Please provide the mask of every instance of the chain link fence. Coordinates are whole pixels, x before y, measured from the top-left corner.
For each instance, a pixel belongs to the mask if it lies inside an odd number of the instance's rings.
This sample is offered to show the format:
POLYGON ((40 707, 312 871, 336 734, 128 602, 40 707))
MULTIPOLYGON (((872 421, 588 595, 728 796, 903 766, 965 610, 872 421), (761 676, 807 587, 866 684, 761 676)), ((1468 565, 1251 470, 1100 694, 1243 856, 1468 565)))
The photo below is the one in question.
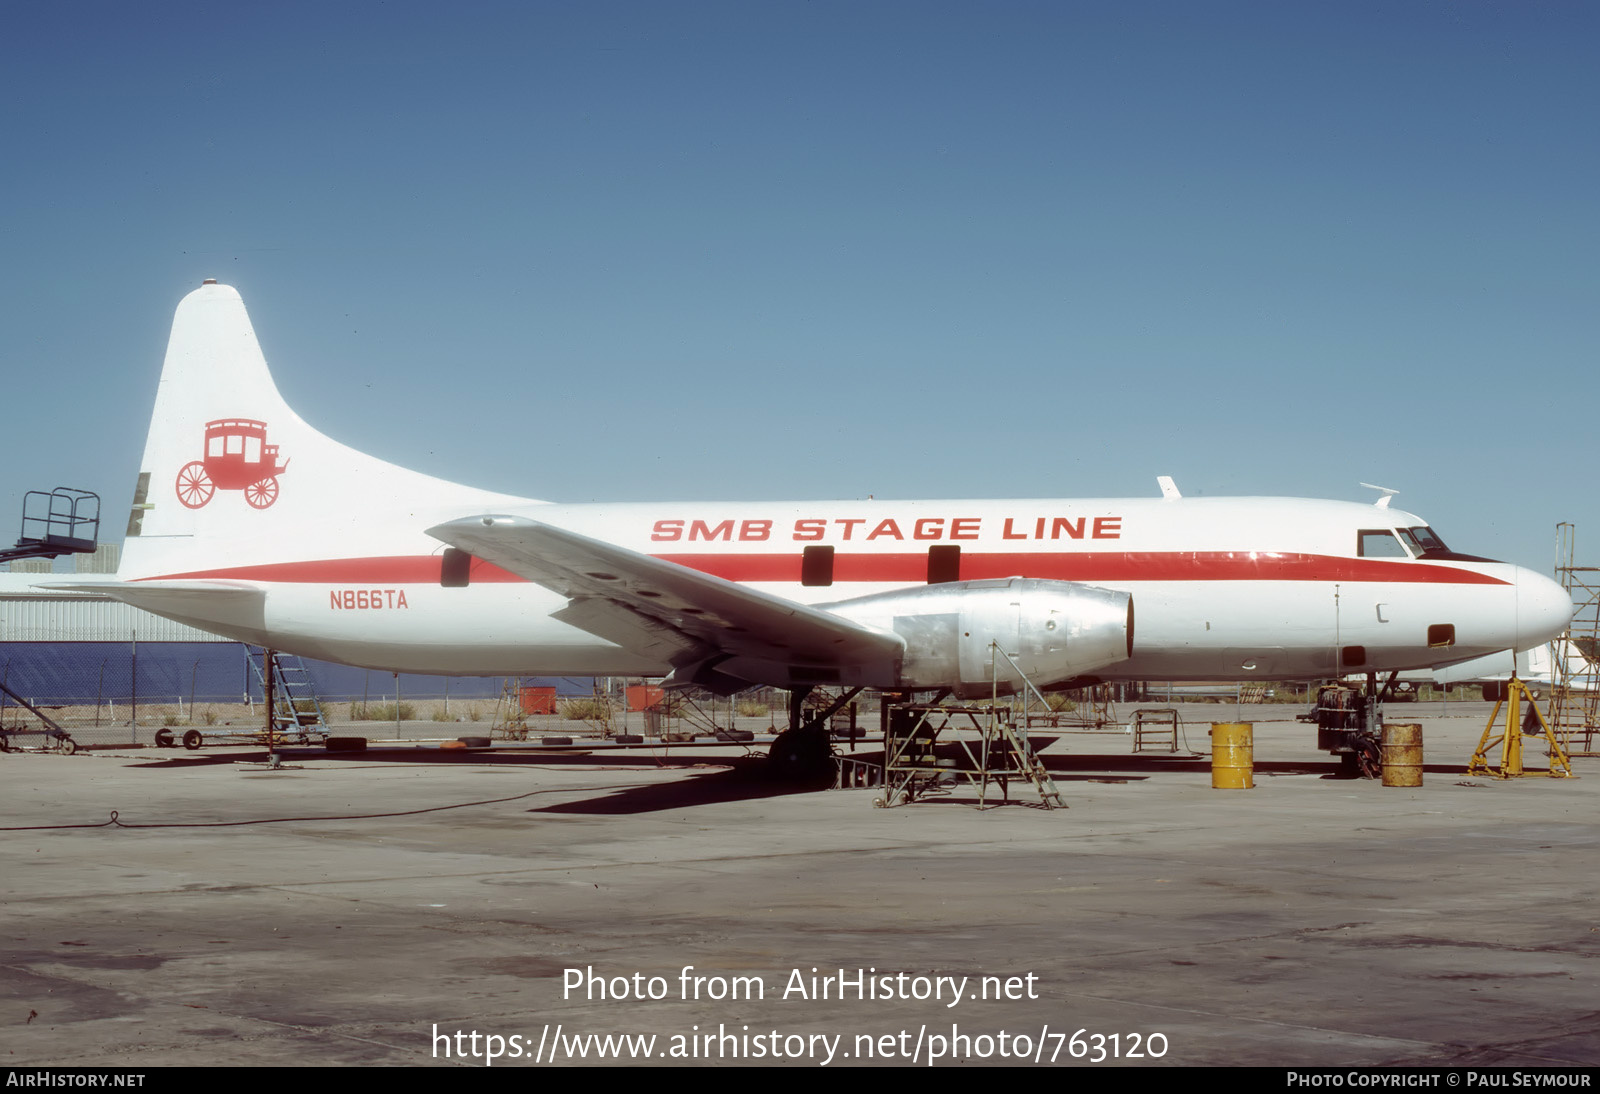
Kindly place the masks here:
MULTIPOLYGON (((265 725, 260 649, 233 642, 12 642, 0 643, 0 684, 64 729, 79 747, 153 745, 163 730, 179 738, 190 728, 220 733, 236 727, 241 734, 259 731, 265 725)), ((516 695, 520 684, 537 682, 535 678, 423 676, 362 669, 306 659, 314 685, 330 724, 421 722, 492 724, 506 694, 516 695)), ((0 690, 0 728, 15 747, 44 747, 50 744, 44 721, 0 690)), ((565 695, 590 695, 591 680, 536 678, 565 695)))

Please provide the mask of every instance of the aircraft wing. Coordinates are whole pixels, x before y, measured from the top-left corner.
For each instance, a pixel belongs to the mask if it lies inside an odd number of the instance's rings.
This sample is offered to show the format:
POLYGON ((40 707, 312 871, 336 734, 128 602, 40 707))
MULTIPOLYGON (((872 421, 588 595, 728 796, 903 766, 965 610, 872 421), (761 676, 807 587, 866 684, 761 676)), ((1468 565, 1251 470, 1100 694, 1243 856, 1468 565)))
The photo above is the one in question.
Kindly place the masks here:
POLYGON ((553 616, 640 654, 669 663, 681 670, 727 658, 747 658, 807 667, 833 667, 896 659, 904 652, 903 639, 814 608, 525 517, 491 515, 455 520, 428 530, 432 536, 569 598, 571 603, 553 616))

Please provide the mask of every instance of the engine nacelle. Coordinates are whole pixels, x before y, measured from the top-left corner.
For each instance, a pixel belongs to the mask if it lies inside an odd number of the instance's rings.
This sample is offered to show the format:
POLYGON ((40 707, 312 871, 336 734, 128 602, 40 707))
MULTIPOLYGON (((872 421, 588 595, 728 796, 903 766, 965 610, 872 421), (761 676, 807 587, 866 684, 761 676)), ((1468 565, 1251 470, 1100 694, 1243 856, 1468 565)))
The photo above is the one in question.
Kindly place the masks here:
POLYGON ((1013 578, 936 584, 818 606, 865 625, 899 634, 907 642, 897 687, 925 689, 949 687, 961 698, 1013 692, 1023 684, 1018 670, 1041 689, 1090 674, 1131 657, 1135 624, 1131 594, 1087 585, 1043 579, 1013 578), (995 645, 1010 658, 995 655, 995 645))

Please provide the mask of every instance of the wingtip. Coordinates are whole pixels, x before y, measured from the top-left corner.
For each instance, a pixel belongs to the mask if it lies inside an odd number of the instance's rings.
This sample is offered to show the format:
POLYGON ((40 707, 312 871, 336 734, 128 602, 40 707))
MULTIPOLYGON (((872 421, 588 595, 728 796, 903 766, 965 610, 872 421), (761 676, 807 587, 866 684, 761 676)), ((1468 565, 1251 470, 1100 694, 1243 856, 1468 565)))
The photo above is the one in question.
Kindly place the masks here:
POLYGON ((540 523, 530 519, 503 514, 486 513, 472 516, 457 518, 439 524, 425 530, 426 534, 433 538, 449 543, 453 542, 451 537, 466 533, 480 533, 487 529, 502 528, 531 527, 540 523))

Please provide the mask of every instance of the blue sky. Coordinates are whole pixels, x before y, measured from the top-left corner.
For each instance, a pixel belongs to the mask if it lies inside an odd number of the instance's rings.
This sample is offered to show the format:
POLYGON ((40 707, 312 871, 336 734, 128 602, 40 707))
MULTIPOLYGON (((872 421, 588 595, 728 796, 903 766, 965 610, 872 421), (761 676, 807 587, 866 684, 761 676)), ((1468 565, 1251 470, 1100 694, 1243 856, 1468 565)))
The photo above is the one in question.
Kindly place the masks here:
POLYGON ((283 393, 309 421, 349 444, 450 479, 553 500, 1154 496, 1156 474, 1172 474, 1186 493, 1369 497, 1360 480, 1392 486, 1456 548, 1549 569, 1556 521, 1578 523, 1580 554, 1600 564, 1593 429, 1599 402, 1599 7, 1557 3, 819 3, 506 4, 40 5, 0 6, 0 359, 8 405, 0 535, 30 489, 68 483, 101 492, 113 538, 124 522, 173 307, 206 276, 240 288, 283 393))

